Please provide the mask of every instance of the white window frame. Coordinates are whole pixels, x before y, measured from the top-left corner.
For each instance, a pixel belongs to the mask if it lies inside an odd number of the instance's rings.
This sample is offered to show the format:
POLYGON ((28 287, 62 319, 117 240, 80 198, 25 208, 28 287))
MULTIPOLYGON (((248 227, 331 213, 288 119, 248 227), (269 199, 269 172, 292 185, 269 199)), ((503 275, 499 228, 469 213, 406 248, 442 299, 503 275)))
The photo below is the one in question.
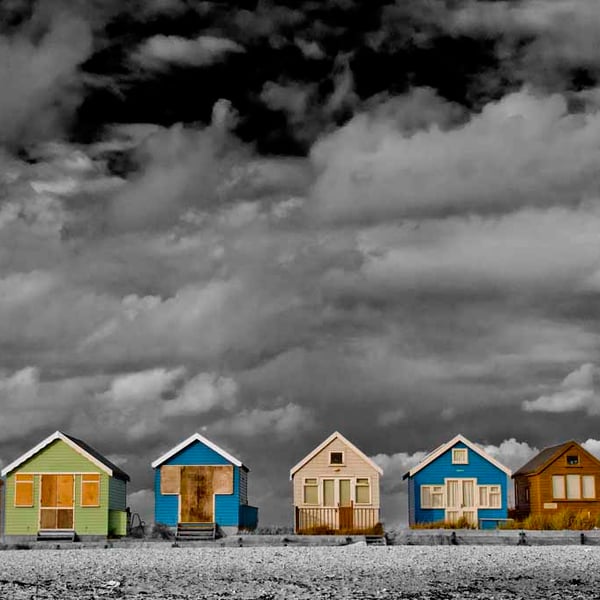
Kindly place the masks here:
POLYGON ((82 508, 97 508, 101 506, 101 500, 102 502, 101 493, 101 483, 102 479, 100 473, 83 473, 80 477, 80 491, 79 506, 82 508), (98 504, 83 504, 83 491, 84 483, 88 484, 92 483, 96 483, 98 491, 98 504), (86 476, 88 478, 86 481, 86 476), (92 480, 91 478, 95 478, 92 480))
POLYGON ((420 486, 420 509, 446 509, 445 485, 443 484, 426 484, 420 486), (423 494, 426 488, 429 492, 430 502, 428 503, 424 502, 423 494), (435 506, 433 500, 434 496, 441 497, 441 506, 435 506), (434 492, 434 488, 438 488, 441 490, 434 492))
POLYGON ((478 507, 480 508, 497 509, 502 508, 502 490, 500 484, 487 484, 478 486, 478 507), (492 502, 492 496, 497 497, 498 501, 497 504, 492 502), (485 501, 481 503, 482 491, 484 494, 485 501))
POLYGON ((35 487, 35 473, 15 473, 14 494, 14 508, 32 508, 35 503, 34 493, 35 487), (20 485, 31 485, 31 503, 27 504, 17 504, 17 486, 20 485), (31 481, 20 481, 17 479, 21 476, 31 477, 31 481))
POLYGON ((452 448, 452 464, 466 465, 469 464, 468 457, 468 448, 452 448), (459 456, 463 456, 464 454, 464 459, 460 459, 459 456))
POLYGON ((356 477, 353 481, 353 488, 354 486, 353 495, 354 501, 356 505, 365 506, 372 504, 372 494, 371 477, 356 477), (368 487, 368 502, 359 502, 357 496, 357 489, 360 487, 368 487), (367 480, 367 486, 358 486, 358 480, 367 480))
POLYGON ((329 466, 345 466, 345 452, 342 450, 333 450, 329 451, 329 466), (342 462, 340 463, 333 463, 332 460, 332 454, 341 454, 342 456, 342 462))
POLYGON ((564 475, 552 475, 552 498, 556 500, 567 500, 566 487, 566 483, 564 475), (561 482, 562 490, 562 495, 557 495, 556 492, 555 482, 559 481, 561 482))
POLYGON ((302 494, 302 501, 303 505, 310 506, 321 506, 321 501, 320 482, 318 477, 303 477, 302 494), (310 484, 310 487, 316 487, 317 491, 317 503, 310 503, 306 502, 305 488, 308 486, 307 481, 315 481, 315 484, 310 484))
POLYGON ((581 484, 582 495, 582 499, 587 500, 596 499, 596 491, 595 476, 593 475, 582 475, 581 484), (591 479, 593 495, 589 496, 585 495, 585 490, 584 479, 586 478, 591 479))

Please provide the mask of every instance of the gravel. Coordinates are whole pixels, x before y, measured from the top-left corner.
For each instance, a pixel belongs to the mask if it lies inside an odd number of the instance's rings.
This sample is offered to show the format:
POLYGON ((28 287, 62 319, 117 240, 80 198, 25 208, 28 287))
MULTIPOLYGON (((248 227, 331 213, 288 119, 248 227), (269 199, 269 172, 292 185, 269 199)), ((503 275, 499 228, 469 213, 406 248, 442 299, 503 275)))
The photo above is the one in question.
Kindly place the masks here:
POLYGON ((0 599, 31 599, 54 598, 63 600, 111 598, 152 599, 344 599, 512 599, 584 599, 600 598, 600 550, 591 547, 563 546, 532 547, 432 546, 365 547, 365 546, 294 548, 289 547, 227 548, 140 548, 118 549, 28 550, 0 552, 0 599))

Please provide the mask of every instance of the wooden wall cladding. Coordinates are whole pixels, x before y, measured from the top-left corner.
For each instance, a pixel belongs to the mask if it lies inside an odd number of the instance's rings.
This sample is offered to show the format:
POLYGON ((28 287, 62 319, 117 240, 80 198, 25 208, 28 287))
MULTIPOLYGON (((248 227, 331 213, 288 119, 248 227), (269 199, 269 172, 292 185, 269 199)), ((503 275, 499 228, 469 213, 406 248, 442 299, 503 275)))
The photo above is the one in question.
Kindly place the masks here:
POLYGON ((166 465, 161 467, 161 494, 180 494, 181 470, 181 466, 168 466, 166 465))

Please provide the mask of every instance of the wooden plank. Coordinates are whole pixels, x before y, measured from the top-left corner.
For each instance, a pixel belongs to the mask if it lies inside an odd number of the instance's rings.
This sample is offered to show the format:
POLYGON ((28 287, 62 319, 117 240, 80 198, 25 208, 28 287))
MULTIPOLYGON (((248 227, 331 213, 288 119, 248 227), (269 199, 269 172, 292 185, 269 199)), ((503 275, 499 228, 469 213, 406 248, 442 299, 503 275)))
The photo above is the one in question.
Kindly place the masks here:
POLYGON ((100 502, 100 475, 82 475, 81 494, 81 506, 99 506, 100 502))
POLYGON ((57 513, 56 509, 41 508, 40 513, 40 529, 55 529, 57 525, 57 513))
POLYGON ((33 494, 34 480, 33 475, 25 474, 17 474, 15 481, 15 506, 33 506, 33 494))
POLYGON ((73 507, 74 503, 74 475, 58 475, 56 487, 57 489, 56 502, 55 506, 67 508, 68 507, 73 507))
POLYGON ((73 509, 57 509, 57 529, 73 529, 73 509))
POLYGON ((181 471, 181 492, 180 496, 181 506, 181 522, 214 522, 213 507, 213 495, 212 472, 209 467, 201 466, 184 466, 181 471))
POLYGON ((228 465, 226 466, 220 466, 210 467, 213 471, 213 494, 233 494, 233 484, 234 474, 232 465, 228 465))
POLYGON ((176 466, 166 465, 161 467, 161 494, 180 494, 181 478, 181 466, 176 466))
POLYGON ((40 507, 56 507, 57 489, 57 475, 46 474, 41 476, 41 492, 40 507))

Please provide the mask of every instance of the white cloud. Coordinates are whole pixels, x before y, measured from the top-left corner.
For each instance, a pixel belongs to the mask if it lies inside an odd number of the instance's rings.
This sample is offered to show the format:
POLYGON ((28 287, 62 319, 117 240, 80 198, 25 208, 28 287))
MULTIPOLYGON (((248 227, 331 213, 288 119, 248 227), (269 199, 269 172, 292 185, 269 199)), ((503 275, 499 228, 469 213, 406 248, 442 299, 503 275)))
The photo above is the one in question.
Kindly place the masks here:
POLYGON ((597 372, 596 366, 587 362, 567 375, 562 382, 559 390, 553 393, 541 396, 534 400, 527 400, 522 403, 523 410, 527 412, 541 412, 560 413, 578 411, 583 411, 592 416, 600 414, 600 396, 596 393, 594 382, 597 372))
POLYGON ((600 459, 600 440, 595 439, 591 438, 581 444, 583 448, 589 452, 597 458, 600 459))
POLYGON ((181 367, 169 370, 162 368, 158 368, 140 372, 127 374, 116 377, 112 382, 109 390, 102 395, 103 398, 117 405, 135 407, 148 403, 149 404, 159 399, 166 393, 172 391, 177 383, 184 375, 185 369, 181 367))
POLYGON ((514 437, 503 441, 498 445, 490 445, 482 446, 484 451, 514 472, 519 468, 525 464, 539 452, 538 448, 530 446, 527 442, 519 442, 514 437))
POLYGON ((223 60, 226 54, 233 52, 238 53, 245 51, 243 47, 230 39, 206 35, 191 39, 176 36, 156 35, 145 41, 138 49, 133 57, 135 61, 147 68, 160 69, 170 64, 193 66, 206 66, 223 60))
POLYGON ((374 220, 417 217, 451 213, 496 213, 509 212, 521 206, 550 206, 554 204, 573 204, 596 195, 600 178, 595 167, 600 158, 600 151, 595 141, 600 133, 600 112, 596 111, 585 115, 569 113, 566 98, 558 94, 543 97, 525 89, 486 105, 466 123, 444 130, 434 125, 408 135, 388 116, 376 112, 358 115, 343 127, 314 145, 311 156, 319 175, 314 190, 316 209, 323 217, 344 220, 355 219, 374 220))

